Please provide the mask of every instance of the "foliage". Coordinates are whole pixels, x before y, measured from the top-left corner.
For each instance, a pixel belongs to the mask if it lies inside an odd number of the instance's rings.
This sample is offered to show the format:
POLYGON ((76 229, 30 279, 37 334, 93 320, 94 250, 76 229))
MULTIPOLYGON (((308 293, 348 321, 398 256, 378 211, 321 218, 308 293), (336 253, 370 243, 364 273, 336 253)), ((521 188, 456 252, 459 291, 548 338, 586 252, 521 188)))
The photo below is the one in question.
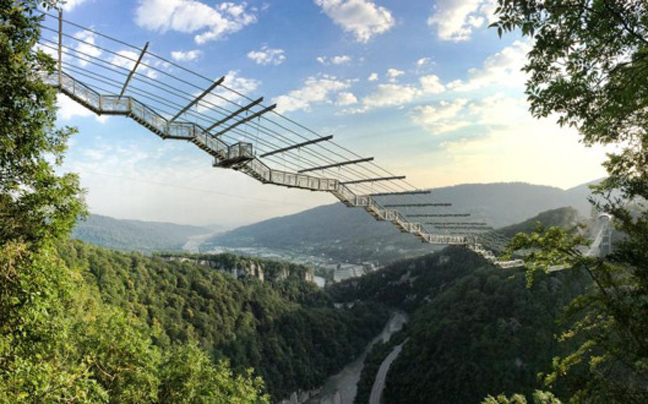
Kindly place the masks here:
POLYGON ((184 345, 174 345, 172 349, 167 351, 163 361, 161 377, 160 401, 172 403, 199 403, 240 404, 258 401, 265 402, 267 398, 257 398, 257 392, 263 389, 263 381, 259 378, 254 378, 251 369, 244 375, 235 375, 231 372, 228 361, 222 359, 214 366, 209 356, 195 344, 191 343, 184 345))
MULTIPOLYGON (((498 395, 497 397, 489 396, 481 402, 483 404, 527 404, 527 401, 525 397, 519 394, 515 394, 509 398, 504 395, 498 395)), ((537 390, 533 394, 533 404, 561 404, 561 401, 557 398, 551 393, 537 390)))
POLYGON ((234 376, 226 363, 212 365, 210 360, 185 362, 183 369, 178 366, 187 350, 195 358, 209 358, 206 354, 186 345, 166 350, 153 344, 154 331, 141 320, 125 314, 121 309, 101 303, 95 290, 83 281, 81 274, 68 268, 53 249, 42 249, 37 253, 30 252, 25 244, 5 244, 0 254, 0 271, 4 279, 15 275, 15 289, 0 295, 3 320, 0 324, 0 402, 98 402, 147 403, 170 402, 167 398, 177 394, 193 397, 195 402, 261 402, 268 400, 260 395, 263 388, 262 382, 250 375, 234 376), (194 382, 198 374, 203 384, 202 389, 188 394, 187 386, 194 382), (180 372, 169 378, 173 372, 180 372))
MULTIPOLYGON (((525 288, 525 272, 495 268, 474 254, 460 247, 449 247, 438 253, 395 263, 379 271, 334 285, 327 289, 338 302, 379 301, 410 312, 411 320, 400 338, 409 338, 400 355, 390 368, 385 393, 387 402, 409 403, 430 402, 478 402, 492 390, 510 393, 519 392, 530 395, 543 385, 536 375, 550 368, 553 358, 579 343, 578 338, 562 347, 553 336, 561 330, 558 323, 563 318, 565 306, 574 298, 592 285, 584 273, 569 272, 546 275, 541 273, 531 289, 525 288)), ((367 393, 373 383, 373 376, 383 358, 391 350, 378 343, 367 357, 358 393, 367 393)), ((557 383, 556 389, 562 393, 567 387, 557 383)))
POLYGON ((529 394, 542 386, 536 375, 551 366, 552 357, 562 353, 554 335, 559 329, 557 323, 566 304, 588 284, 576 273, 545 276, 537 280, 531 289, 526 289, 524 272, 508 273, 498 268, 483 266, 462 277, 434 297, 415 312, 408 327, 409 340, 405 344, 401 353, 390 368, 385 394, 387 402, 418 403, 424 400, 431 402, 458 403, 477 402, 492 391, 529 394))
POLYGON ((41 52, 34 50, 39 33, 38 1, 12 1, 0 0, 0 79, 4 85, 0 97, 0 403, 44 402, 117 403, 154 403, 169 402, 158 393, 183 395, 193 372, 204 376, 205 388, 193 394, 193 402, 211 402, 268 403, 268 398, 262 395, 262 383, 248 375, 234 377, 225 362, 215 366, 204 361, 184 365, 188 372, 179 374, 171 381, 166 377, 173 356, 151 342, 152 330, 147 324, 102 301, 80 273, 68 267, 60 258, 54 244, 62 242, 84 208, 75 174, 57 175, 54 167, 62 162, 66 139, 73 131, 69 129, 55 129, 55 92, 39 80, 41 73, 51 71, 52 61, 41 52))
POLYGON ((556 231, 550 238, 545 233, 518 240, 516 248, 538 248, 542 253, 530 257, 532 269, 547 264, 547 257, 587 269, 597 287, 592 293, 576 299, 571 311, 579 320, 561 337, 567 340, 578 334, 586 339, 571 355, 555 359, 554 372, 545 379, 549 383, 566 374, 573 384, 571 400, 585 402, 645 402, 648 398, 648 330, 645 320, 648 315, 648 224, 648 211, 644 205, 648 195, 648 115, 645 111, 648 94, 645 90, 648 78, 648 2, 641 0, 538 1, 534 0, 500 0, 498 10, 499 21, 494 24, 500 33, 519 29, 535 42, 525 69, 530 75, 527 87, 532 113, 539 117, 557 114, 559 124, 577 127, 585 144, 614 144, 616 149, 604 164, 610 176, 596 188, 605 201, 596 203, 598 210, 613 215, 615 227, 627 236, 617 243, 613 254, 600 260, 593 260, 582 256, 575 247, 578 241, 556 231), (585 369, 585 376, 575 372, 578 368, 585 369))
POLYGON ((353 403, 361 404, 369 402, 374 382, 380 367, 382 363, 397 345, 403 343, 407 335, 404 329, 391 336, 387 342, 377 341, 372 347, 370 352, 366 355, 361 372, 360 379, 357 384, 357 392, 353 403))
POLYGON ((577 225, 580 221, 580 216, 578 211, 571 207, 566 207, 542 212, 530 219, 529 219, 517 224, 498 229, 498 232, 510 239, 519 233, 533 233, 536 229, 539 222, 544 227, 548 227, 571 228, 577 225))
POLYGON ((0 80, 4 88, 0 95, 0 197, 0 245, 12 241, 22 241, 36 245, 45 240, 67 234, 84 210, 84 205, 79 195, 78 176, 71 174, 57 175, 54 166, 62 163, 67 138, 75 131, 69 128, 58 129, 54 128, 56 95, 54 90, 40 80, 39 73, 52 71, 54 62, 42 52, 34 50, 39 34, 38 23, 41 18, 36 10, 38 1, 12 1, 2 0, 0 4, 0 80))
POLYGON ((334 300, 340 302, 373 301, 378 302, 412 313, 418 309, 435 296, 478 267, 486 265, 486 261, 474 254, 466 252, 465 248, 450 246, 438 253, 417 258, 398 261, 380 270, 356 279, 349 279, 333 285, 327 289, 334 300))
POLYGON ((325 378, 338 371, 351 359, 359 355, 369 340, 379 332, 388 317, 387 310, 376 304, 358 304, 351 308, 336 309, 328 295, 304 280, 305 267, 274 261, 238 257, 230 254, 213 255, 185 255, 186 258, 207 260, 222 268, 264 268, 270 279, 267 283, 252 277, 238 279, 208 266, 176 261, 167 262, 161 258, 114 252, 75 241, 61 245, 60 250, 68 265, 85 275, 88 283, 96 285, 99 293, 106 302, 122 308, 158 330, 153 339, 157 345, 167 348, 176 343, 186 343, 194 340, 215 359, 229 358, 235 371, 242 373, 251 366, 262 377, 269 392, 274 398, 282 398, 297 390, 318 387, 325 378))

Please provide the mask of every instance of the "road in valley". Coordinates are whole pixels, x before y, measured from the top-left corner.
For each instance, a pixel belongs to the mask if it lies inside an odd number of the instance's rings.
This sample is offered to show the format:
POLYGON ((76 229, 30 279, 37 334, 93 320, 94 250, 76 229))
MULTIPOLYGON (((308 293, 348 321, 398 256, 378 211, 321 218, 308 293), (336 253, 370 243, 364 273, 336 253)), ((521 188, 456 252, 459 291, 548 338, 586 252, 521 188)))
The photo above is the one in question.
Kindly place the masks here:
POLYGON ((353 404, 357 391, 357 384, 360 378, 361 372, 364 365, 364 360, 374 343, 378 341, 387 342, 393 333, 399 331, 408 320, 404 312, 395 312, 387 323, 382 332, 369 343, 361 356, 347 366, 339 373, 329 378, 319 394, 306 402, 309 404, 353 404))
POLYGON ((400 353, 402 349, 403 343, 394 348, 391 353, 387 356, 381 365, 376 376, 372 389, 370 397, 369 404, 380 404, 380 402, 385 383, 386 378, 388 370, 392 363, 397 357, 400 353))

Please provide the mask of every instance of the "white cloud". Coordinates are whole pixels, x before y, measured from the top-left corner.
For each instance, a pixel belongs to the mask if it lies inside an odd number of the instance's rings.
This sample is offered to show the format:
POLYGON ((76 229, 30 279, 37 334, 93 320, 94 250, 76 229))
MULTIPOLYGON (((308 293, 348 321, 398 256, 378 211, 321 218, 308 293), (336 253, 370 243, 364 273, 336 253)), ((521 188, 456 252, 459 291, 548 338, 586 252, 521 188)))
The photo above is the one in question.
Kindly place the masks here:
POLYGON ((471 138, 460 137, 456 140, 445 142, 443 154, 450 158, 447 166, 437 168, 456 183, 464 182, 523 181, 541 184, 553 184, 561 186, 572 186, 604 175, 604 169, 599 165, 605 156, 605 150, 600 147, 585 148, 578 142, 579 136, 574 128, 561 128, 555 124, 555 116, 539 120, 532 117, 528 112, 528 104, 524 98, 509 97, 501 95, 494 95, 468 104, 449 121, 457 124, 467 120, 473 125, 478 125, 480 136, 471 138))
POLYGON ((470 125, 470 122, 463 117, 456 119, 458 114, 463 110, 467 103, 466 99, 459 99, 451 101, 442 101, 434 105, 421 106, 414 109, 411 115, 414 122, 422 126, 435 135, 451 132, 470 125))
POLYGON ((196 33, 193 40, 198 44, 203 44, 209 41, 220 39, 229 34, 239 31, 248 25, 257 22, 257 16, 246 11, 247 3, 236 4, 231 2, 220 3, 213 7, 196 0, 141 0, 135 12, 135 21, 138 26, 151 30, 165 32, 169 30, 192 34, 196 33))
POLYGON ((188 62, 193 61, 197 59, 202 56, 203 52, 199 50, 191 50, 187 51, 175 51, 171 52, 171 55, 174 60, 181 62, 188 62))
MULTIPOLYGON (((452 131, 468 126, 509 127, 513 128, 523 126, 531 119, 526 107, 526 103, 524 99, 508 97, 499 93, 476 101, 469 102, 465 99, 457 99, 450 101, 441 101, 435 104, 416 107, 410 115, 413 121, 429 130, 433 134, 440 134, 452 131)), ((465 141, 460 138, 460 142, 465 141)))
POLYGON ((426 76, 422 76, 419 80, 421 84, 421 88, 424 93, 431 94, 436 94, 441 93, 445 91, 445 86, 441 82, 439 77, 435 75, 430 75, 426 76))
MULTIPOLYGON (((438 76, 434 75, 423 76, 419 78, 420 86, 409 84, 400 84, 394 83, 395 79, 404 73, 395 69, 389 69, 387 75, 390 79, 388 84, 379 84, 374 91, 362 99, 362 107, 345 111, 352 114, 363 113, 375 108, 394 106, 399 107, 414 101, 420 97, 429 94, 438 94, 444 92, 445 88, 438 76)), ((369 77, 369 81, 377 80, 378 75, 374 73, 369 77)))
POLYGON ((377 86, 377 91, 364 98, 362 101, 366 111, 370 108, 390 106, 399 106, 413 101, 420 92, 416 87, 407 85, 389 84, 381 84, 377 86))
MULTIPOLYGON (((36 43, 34 46, 34 50, 39 50, 43 52, 54 59, 54 60, 58 60, 58 53, 56 48, 52 45, 44 46, 46 45, 40 43, 36 43)), ((69 56, 64 53, 61 54, 63 61, 65 61, 69 60, 69 56)))
MULTIPOLYGON (((199 102, 197 108, 199 112, 203 112, 214 107, 214 105, 218 106, 231 108, 232 104, 222 99, 221 97, 225 97, 233 102, 237 102, 241 101, 243 97, 224 89, 220 85, 209 94, 204 97, 203 101, 199 102)), ((248 95, 254 92, 260 86, 261 82, 255 79, 242 77, 239 75, 239 71, 229 71, 226 75, 223 85, 241 94, 248 95)), ((195 95, 198 95, 202 92, 198 91, 195 95)))
POLYGON ((494 18, 495 0, 438 0, 433 13, 428 20, 428 25, 432 26, 436 26, 438 35, 441 40, 448 40, 457 42, 469 40, 474 29, 484 26, 486 22, 492 22, 494 18))
POLYGON ((395 25, 395 21, 389 10, 368 0, 314 0, 317 5, 321 7, 324 13, 332 19, 334 23, 342 27, 345 32, 349 32, 353 34, 356 41, 365 43, 369 41, 373 36, 387 32, 395 25))
POLYGON ((521 70, 526 62, 526 55, 531 48, 530 44, 526 42, 516 41, 510 46, 505 47, 502 51, 488 57, 484 62, 481 69, 473 68, 468 71, 468 81, 457 80, 448 84, 448 88, 458 91, 471 91, 491 85, 512 87, 517 86, 523 86, 526 79, 525 75, 521 70))
POLYGON ((102 52, 100 49, 95 46, 96 35, 89 31, 80 31, 72 35, 78 40, 75 49, 82 54, 78 54, 78 61, 81 66, 86 66, 89 62, 85 60, 92 60, 92 57, 97 57, 101 56, 102 52))
POLYGON ((264 46, 258 51, 252 51, 247 54, 247 57, 255 62, 260 65, 269 65, 267 64, 279 65, 284 62, 286 58, 284 50, 280 49, 272 49, 264 46))
POLYGON ((468 108, 468 113, 475 117, 477 124, 493 126, 508 126, 513 127, 527 122, 531 120, 525 100, 506 96, 500 93, 496 94, 471 103, 468 108))
POLYGON ((377 73, 372 73, 368 76, 367 80, 370 81, 376 81, 380 78, 379 77, 377 73))
POLYGON ((399 70, 392 68, 391 68, 387 70, 386 76, 387 76, 389 81, 393 83, 396 82, 396 81, 398 77, 403 75, 404 73, 404 71, 399 70))
POLYGON ((232 89, 243 94, 248 94, 254 92, 258 88, 261 83, 256 79, 240 77, 238 71, 229 71, 223 84, 232 89))
POLYGON ((429 64, 432 63, 432 59, 428 57, 423 57, 425 58, 421 58, 416 61, 416 66, 419 67, 419 68, 429 64))
POLYGON ((346 55, 338 55, 340 56, 335 56, 331 58, 331 63, 337 65, 345 64, 350 63, 352 59, 350 56, 346 55))
POLYGON ((346 106, 351 105, 358 103, 358 100, 354 94, 349 92, 340 92, 337 96, 336 105, 342 106, 346 106))
MULTIPOLYGON (((135 52, 127 50, 123 50, 116 52, 118 54, 111 56, 110 62, 114 65, 130 70, 132 70, 136 63, 138 58, 140 55, 135 52)), ((148 77, 153 79, 157 77, 157 72, 144 64, 149 65, 149 63, 145 62, 138 65, 137 72, 145 75, 148 77)))
POLYGON ((65 2, 62 6, 63 11, 68 12, 72 11, 72 10, 86 1, 87 0, 65 0, 65 2))
POLYGON ((108 116, 104 115, 100 116, 91 111, 60 92, 57 96, 57 104, 58 108, 57 113, 58 118, 68 122, 75 117, 89 117, 94 116, 98 122, 103 123, 107 122, 108 116))
POLYGON ((82 144, 71 145, 63 169, 80 173, 82 187, 88 190, 86 200, 91 212, 121 218, 195 224, 216 223, 236 226, 294 213, 326 203, 334 203, 334 197, 327 193, 317 193, 301 190, 292 190, 279 187, 270 187, 232 170, 215 170, 211 168, 209 156, 189 143, 162 141, 132 121, 129 128, 140 136, 127 137, 117 142, 110 142, 110 128, 98 127, 96 133, 104 136, 86 136, 82 144), (197 201, 211 209, 196 209, 197 201))
POLYGON ((322 75, 318 77, 309 77, 305 82, 302 88, 289 92, 288 94, 277 97, 274 101, 278 104, 277 109, 280 113, 298 110, 308 110, 313 103, 331 103, 330 96, 350 87, 350 81, 341 81, 332 76, 322 75))
POLYGON ((340 65, 349 63, 352 61, 352 57, 347 55, 337 55, 339 56, 335 56, 328 58, 324 56, 320 56, 316 58, 316 61, 324 65, 334 64, 335 65, 340 65))

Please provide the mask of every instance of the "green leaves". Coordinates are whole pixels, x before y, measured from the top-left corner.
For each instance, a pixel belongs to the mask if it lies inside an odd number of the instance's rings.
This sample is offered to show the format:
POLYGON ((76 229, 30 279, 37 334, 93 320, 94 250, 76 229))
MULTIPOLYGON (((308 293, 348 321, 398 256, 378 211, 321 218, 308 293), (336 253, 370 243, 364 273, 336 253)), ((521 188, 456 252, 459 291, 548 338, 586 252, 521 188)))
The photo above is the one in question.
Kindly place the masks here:
MULTIPOLYGON (((641 139, 646 139, 648 124, 644 108, 648 101, 648 92, 643 90, 648 82, 646 71, 646 51, 648 44, 648 21, 643 16, 648 14, 648 5, 645 1, 595 0, 586 2, 557 0, 538 1, 532 0, 500 0, 497 14, 498 20, 491 25, 497 28, 498 35, 519 29, 524 36, 531 37, 535 42, 524 70, 530 74, 527 90, 533 115, 537 117, 545 117, 556 114, 560 126, 568 125, 578 128, 585 144, 603 143, 615 143, 622 139, 628 142, 623 148, 644 150, 641 139)), ((625 162, 633 162, 632 158, 627 158, 625 162)))
MULTIPOLYGON (((525 397, 519 394, 515 394, 510 397, 503 395, 498 395, 497 397, 489 396, 483 400, 481 404, 527 404, 528 402, 525 397)), ((536 390, 533 395, 533 404, 561 404, 561 401, 557 398, 550 392, 540 391, 542 390, 536 390)))
POLYGON ((558 227, 551 227, 545 230, 539 223, 536 231, 529 234, 521 233, 517 234, 510 242, 507 249, 507 255, 509 256, 517 252, 522 252, 524 256, 525 266, 527 269, 527 286, 530 287, 533 280, 533 276, 537 271, 547 272, 569 268, 581 265, 591 260, 586 259, 579 251, 579 247, 589 245, 589 241, 581 235, 574 235, 558 227))
MULTIPOLYGON (((76 131, 70 128, 55 129, 55 91, 40 81, 38 72, 53 70, 53 60, 35 48, 39 33, 38 0, 11 1, 0 0, 0 81, 4 89, 0 92, 0 403, 32 402, 45 403, 149 403, 172 402, 239 403, 266 403, 261 380, 249 376, 234 376, 227 363, 211 364, 207 355, 193 346, 181 347, 164 355, 151 339, 152 331, 145 322, 125 314, 123 310, 103 303, 81 274, 63 263, 52 245, 65 238, 85 209, 77 175, 70 174, 58 175, 55 168, 62 163, 67 140, 76 131), (173 357, 189 350, 197 363, 182 362, 184 372, 173 377, 174 383, 168 383, 169 362, 178 370, 179 360, 173 357), (186 385, 205 383, 199 390, 187 391, 186 385), (160 398, 161 391, 168 399, 160 398)), ((46 8, 59 2, 42 1, 46 8)))
POLYGON ((644 201, 648 198, 648 43, 648 3, 644 0, 499 0, 498 21, 493 24, 499 33, 520 29, 524 35, 533 36, 534 43, 524 70, 531 76, 526 86, 532 114, 537 117, 558 116, 558 125, 578 128, 584 145, 615 145, 615 150, 604 164, 609 176, 594 191, 603 199, 596 201, 595 208, 612 216, 618 234, 614 254, 600 259, 586 258, 579 253, 578 246, 584 241, 552 229, 538 231, 532 235, 515 237, 511 250, 526 249, 529 283, 537 271, 553 267, 582 267, 590 274, 595 286, 589 293, 574 300, 568 311, 572 321, 561 340, 581 339, 579 348, 567 356, 555 360, 553 370, 544 380, 550 384, 565 376, 572 382, 570 394, 573 402, 645 402, 648 398, 648 368, 648 327, 645 320, 648 316, 648 215, 644 201))
POLYGON ((15 240, 30 242, 36 247, 47 241, 63 237, 71 230, 77 218, 85 212, 77 176, 72 174, 56 175, 55 166, 62 163, 67 140, 75 131, 69 128, 57 129, 53 125, 56 118, 55 90, 41 82, 36 73, 40 71, 51 71, 54 62, 42 52, 34 50, 39 34, 38 24, 41 17, 34 16, 38 1, 0 2, 0 80, 3 84, 3 90, 0 94, 0 211, 0 243, 15 240))

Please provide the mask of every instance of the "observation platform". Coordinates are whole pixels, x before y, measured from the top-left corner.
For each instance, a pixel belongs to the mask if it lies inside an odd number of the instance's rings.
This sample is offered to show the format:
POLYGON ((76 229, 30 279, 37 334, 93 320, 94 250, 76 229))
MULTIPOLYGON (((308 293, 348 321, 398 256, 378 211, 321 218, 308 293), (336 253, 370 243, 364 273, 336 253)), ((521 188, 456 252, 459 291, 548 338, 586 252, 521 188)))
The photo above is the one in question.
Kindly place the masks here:
POLYGON ((323 136, 274 111, 276 104, 264 105, 263 98, 252 99, 232 88, 227 77, 211 80, 148 51, 148 44, 140 48, 63 19, 61 15, 45 14, 41 29, 57 34, 58 41, 40 37, 39 46, 57 59, 56 71, 42 75, 43 80, 73 100, 98 115, 112 115, 128 117, 164 140, 177 140, 192 143, 212 157, 214 167, 238 171, 262 183, 291 188, 330 193, 348 207, 362 208, 377 220, 391 222, 400 232, 412 234, 424 243, 439 245, 463 245, 496 264, 501 265, 482 244, 485 223, 456 222, 471 215, 452 211, 451 204, 429 199, 430 191, 417 189, 407 182, 404 176, 395 175, 374 163, 373 158, 358 155, 332 141, 333 135, 323 136), (414 217, 427 217, 453 218, 454 222, 419 223, 414 217), (75 30, 83 30, 86 35, 74 35, 75 30), (88 53, 90 47, 96 51, 88 53), (82 38, 93 37, 91 41, 82 38))

